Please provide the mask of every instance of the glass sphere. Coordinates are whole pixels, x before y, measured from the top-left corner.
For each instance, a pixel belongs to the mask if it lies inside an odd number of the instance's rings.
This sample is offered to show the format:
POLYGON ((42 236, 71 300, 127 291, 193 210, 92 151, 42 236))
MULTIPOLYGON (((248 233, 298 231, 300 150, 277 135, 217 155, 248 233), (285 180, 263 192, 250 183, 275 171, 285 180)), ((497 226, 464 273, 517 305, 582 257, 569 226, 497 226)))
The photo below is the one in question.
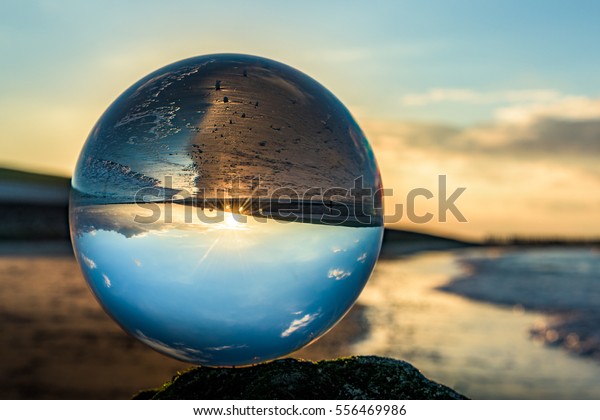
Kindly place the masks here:
POLYGON ((96 123, 81 152, 72 181, 70 213, 71 233, 76 256, 89 286, 107 313, 127 332, 158 351, 184 361, 211 366, 245 365, 281 357, 308 344, 332 328, 352 306, 368 279, 378 256, 383 232, 380 176, 369 143, 346 108, 319 83, 289 66, 263 58, 232 54, 199 56, 171 64, 141 79, 115 100, 96 123))

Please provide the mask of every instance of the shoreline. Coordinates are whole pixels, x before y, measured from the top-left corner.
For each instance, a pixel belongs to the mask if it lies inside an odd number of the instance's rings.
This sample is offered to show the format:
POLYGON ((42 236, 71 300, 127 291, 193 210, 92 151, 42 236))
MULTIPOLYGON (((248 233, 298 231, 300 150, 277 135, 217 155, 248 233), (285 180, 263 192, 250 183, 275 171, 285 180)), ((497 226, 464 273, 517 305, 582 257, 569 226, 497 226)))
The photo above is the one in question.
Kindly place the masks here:
POLYGON ((478 255, 487 250, 477 249, 465 249, 448 252, 427 252, 398 260, 379 260, 372 278, 358 300, 367 307, 367 315, 372 327, 366 340, 355 344, 355 354, 371 354, 405 360, 417 367, 428 377, 474 399, 600 399, 600 366, 594 359, 573 356, 563 350, 545 345, 531 338, 529 332, 533 325, 546 325, 547 317, 542 313, 482 302, 439 290, 453 278, 466 274, 459 262, 463 257, 478 255))
POLYGON ((599 252, 594 245, 582 245, 578 247, 566 247, 557 245, 553 247, 488 248, 480 250, 490 256, 466 257, 461 259, 460 263, 465 269, 467 273, 451 279, 448 283, 437 288, 437 290, 461 296, 471 300, 519 311, 537 312, 545 315, 545 322, 532 325, 529 332, 531 338, 551 347, 558 347, 573 355, 600 361, 600 309, 596 304, 600 298, 600 286, 594 290, 584 284, 594 280, 573 272, 569 282, 579 282, 583 290, 587 290, 588 296, 575 295, 570 291, 578 285, 568 284, 563 277, 552 279, 551 269, 546 275, 546 282, 531 275, 526 283, 519 282, 519 277, 508 267, 494 268, 501 273, 490 273, 494 266, 502 263, 501 259, 516 254, 522 255, 527 254, 535 256, 554 251, 569 255, 570 252, 587 252, 593 255, 599 252))
MULTIPOLYGON (((498 250, 477 247, 467 249, 427 252, 380 260, 370 281, 352 309, 330 332, 309 346, 287 356, 311 360, 330 359, 358 354, 374 354, 407 360, 434 380, 475 398, 513 398, 506 388, 514 372, 538 375, 543 382, 561 383, 552 370, 556 367, 586 377, 583 381, 590 384, 596 368, 578 360, 593 361, 587 356, 569 360, 568 353, 536 345, 542 339, 556 337, 554 347, 563 336, 565 342, 573 343, 573 337, 559 331, 547 314, 538 316, 526 309, 467 297, 442 289, 466 276, 457 263, 478 254, 502 255, 498 250), (490 362, 495 367, 493 373, 486 374, 487 382, 478 386, 478 370, 490 362), (519 346, 496 361, 492 356, 508 343, 519 346), (483 346, 476 354, 471 341, 482 334, 483 346), (526 328, 540 328, 538 337, 532 337, 526 328), (506 321, 497 338, 489 327, 497 328, 506 321), (511 353, 520 350, 534 351, 530 356, 511 353), (469 361, 469 357, 484 357, 493 359, 469 361), (543 361, 544 366, 528 365, 536 360, 543 361), (458 355, 471 365, 459 365, 458 355), (510 340, 501 334, 509 332, 514 335, 510 340)), ((161 355, 125 334, 102 310, 87 287, 67 241, 33 243, 17 242, 0 242, 0 318, 4 326, 4 333, 0 338, 0 373, 5 379, 0 385, 0 398, 75 399, 127 399, 140 389, 156 387, 175 374, 192 366, 161 355), (43 287, 30 287, 35 283, 43 287)), ((521 392, 540 398, 562 398, 545 390, 545 384, 521 392)), ((595 398, 590 391, 582 391, 580 382, 578 398, 595 398)), ((498 292, 491 280, 484 280, 490 292, 498 292)), ((568 318, 571 323, 582 322, 577 318, 568 318)))

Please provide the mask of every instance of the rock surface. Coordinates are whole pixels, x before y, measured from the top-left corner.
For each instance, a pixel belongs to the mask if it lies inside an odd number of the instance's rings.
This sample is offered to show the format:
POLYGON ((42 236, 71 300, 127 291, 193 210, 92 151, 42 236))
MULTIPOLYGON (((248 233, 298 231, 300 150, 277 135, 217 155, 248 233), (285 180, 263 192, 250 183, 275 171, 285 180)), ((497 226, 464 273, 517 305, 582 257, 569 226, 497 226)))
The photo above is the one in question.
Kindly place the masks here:
POLYGON ((212 399, 216 400, 273 399, 309 399, 346 400, 373 399, 392 400, 415 399, 465 399, 467 398, 447 387, 434 382, 426 378, 414 367, 407 362, 374 356, 357 356, 342 359, 313 362, 288 358, 243 368, 218 368, 196 367, 178 375, 158 389, 141 391, 133 399, 212 399))

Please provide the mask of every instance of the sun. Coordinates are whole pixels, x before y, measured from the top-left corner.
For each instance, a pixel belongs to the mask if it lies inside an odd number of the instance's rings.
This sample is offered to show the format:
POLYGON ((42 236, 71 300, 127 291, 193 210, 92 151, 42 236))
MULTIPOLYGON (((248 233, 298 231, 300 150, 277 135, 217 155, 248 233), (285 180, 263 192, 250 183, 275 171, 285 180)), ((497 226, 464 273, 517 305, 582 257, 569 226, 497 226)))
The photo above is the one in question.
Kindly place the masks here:
POLYGON ((235 214, 231 210, 231 208, 228 204, 223 211, 223 218, 224 216, 223 224, 224 228, 231 229, 245 229, 245 223, 239 221, 239 215, 237 219, 235 214))

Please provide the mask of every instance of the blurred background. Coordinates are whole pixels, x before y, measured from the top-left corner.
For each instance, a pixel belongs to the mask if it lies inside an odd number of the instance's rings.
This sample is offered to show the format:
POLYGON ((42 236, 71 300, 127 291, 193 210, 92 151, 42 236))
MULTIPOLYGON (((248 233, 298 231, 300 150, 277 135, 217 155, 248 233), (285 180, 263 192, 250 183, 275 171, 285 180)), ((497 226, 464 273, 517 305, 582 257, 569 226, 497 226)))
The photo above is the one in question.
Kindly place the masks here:
POLYGON ((72 255, 68 237, 67 209, 70 177, 83 144, 94 123, 119 94, 150 71, 186 57, 229 51, 263 56, 291 65, 321 82, 349 108, 371 142, 386 186, 394 191, 386 199, 387 231, 380 261, 357 306, 330 334, 297 355, 308 359, 367 353, 406 359, 430 377, 474 398, 600 398, 600 319, 600 81, 597 76, 600 59, 594 52, 600 32, 596 19, 600 6, 592 1, 529 3, 510 1, 377 1, 372 3, 345 1, 288 3, 269 1, 76 2, 66 1, 2 2, 0 17, 0 318, 2 329, 0 398, 127 398, 141 388, 157 386, 185 367, 133 341, 107 318, 89 292, 72 255), (415 214, 432 213, 432 221, 414 224, 397 208, 414 188, 428 188, 436 199, 417 198, 415 214), (466 222, 447 212, 445 221, 438 206, 438 175, 446 175, 446 197, 459 188, 466 188, 455 202, 466 222))

